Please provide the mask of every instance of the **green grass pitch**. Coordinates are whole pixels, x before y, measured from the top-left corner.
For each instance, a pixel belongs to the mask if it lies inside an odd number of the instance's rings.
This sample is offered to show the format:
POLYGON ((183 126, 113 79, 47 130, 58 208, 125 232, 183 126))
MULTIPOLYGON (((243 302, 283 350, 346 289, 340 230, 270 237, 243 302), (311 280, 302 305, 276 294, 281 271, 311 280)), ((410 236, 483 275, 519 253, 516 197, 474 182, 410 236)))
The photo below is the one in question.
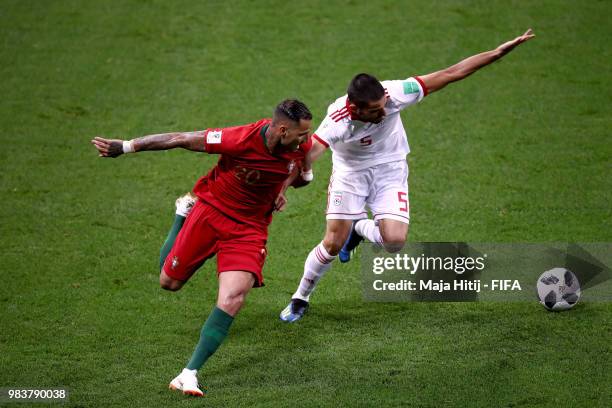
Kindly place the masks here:
POLYGON ((289 208, 271 224, 265 288, 253 291, 223 345, 199 376, 210 393, 203 399, 188 399, 166 387, 186 362, 217 295, 213 261, 208 263, 180 293, 168 293, 158 288, 157 253, 172 221, 175 198, 216 162, 216 158, 185 151, 145 153, 113 160, 99 159, 89 141, 95 134, 127 139, 151 133, 247 123, 270 115, 275 104, 286 97, 297 96, 311 106, 317 126, 330 102, 343 93, 352 75, 365 71, 384 79, 398 79, 443 68, 472 54, 492 48, 532 27, 538 36, 497 63, 402 113, 410 141, 411 241, 540 242, 612 242, 611 52, 611 2, 602 1, 317 1, 299 2, 267 1, 4 1, 0 2, 0 257, 0 387, 69 387, 69 407, 134 406, 228 406, 612 407, 611 368, 612 304, 584 302, 568 313, 549 313, 536 303, 428 303, 376 304, 363 302, 357 263, 335 265, 316 292, 309 317, 295 326, 280 325, 278 315, 298 283, 306 254, 323 237, 327 179, 331 169, 329 153, 315 165, 315 181, 309 188, 289 193, 289 208))

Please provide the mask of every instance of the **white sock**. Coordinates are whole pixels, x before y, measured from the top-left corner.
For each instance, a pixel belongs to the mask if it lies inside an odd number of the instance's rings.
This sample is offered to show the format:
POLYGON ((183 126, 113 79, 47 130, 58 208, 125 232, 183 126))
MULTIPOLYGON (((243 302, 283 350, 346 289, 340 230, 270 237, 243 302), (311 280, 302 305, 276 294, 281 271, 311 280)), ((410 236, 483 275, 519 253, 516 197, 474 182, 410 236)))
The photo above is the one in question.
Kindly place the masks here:
POLYGON ((305 262, 304 269, 304 273, 297 290, 292 297, 308 301, 311 294, 315 288, 318 282, 325 273, 331 267, 332 262, 337 256, 331 256, 324 247, 322 243, 320 243, 310 252, 305 262))
POLYGON ((355 225, 355 229, 357 233, 371 242, 381 247, 383 246, 383 240, 378 226, 376 225, 374 220, 368 219, 364 219, 358 221, 355 225))
POLYGON ((186 368, 184 368, 181 374, 193 375, 196 376, 197 374, 197 370, 193 370, 186 368))

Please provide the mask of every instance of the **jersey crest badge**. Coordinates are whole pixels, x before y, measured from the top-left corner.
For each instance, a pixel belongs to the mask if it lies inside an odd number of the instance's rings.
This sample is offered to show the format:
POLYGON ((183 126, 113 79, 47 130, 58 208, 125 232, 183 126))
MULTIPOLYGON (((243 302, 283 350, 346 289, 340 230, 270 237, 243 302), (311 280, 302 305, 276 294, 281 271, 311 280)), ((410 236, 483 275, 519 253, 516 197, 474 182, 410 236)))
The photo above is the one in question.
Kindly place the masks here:
POLYGON ((209 131, 207 135, 207 144, 220 144, 222 140, 222 130, 218 130, 216 131, 209 131))

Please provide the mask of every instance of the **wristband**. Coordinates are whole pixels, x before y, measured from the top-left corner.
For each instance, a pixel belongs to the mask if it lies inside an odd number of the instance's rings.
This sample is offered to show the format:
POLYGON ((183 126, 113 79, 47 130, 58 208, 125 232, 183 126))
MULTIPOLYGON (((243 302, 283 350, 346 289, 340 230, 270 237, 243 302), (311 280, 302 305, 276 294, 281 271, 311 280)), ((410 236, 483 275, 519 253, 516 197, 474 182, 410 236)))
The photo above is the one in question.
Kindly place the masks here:
POLYGON ((301 176, 303 180, 308 182, 312 181, 314 177, 312 169, 309 169, 311 170, 305 172, 303 171, 301 172, 301 176))
POLYGON ((132 140, 128 141, 123 141, 123 153, 125 154, 130 153, 134 153, 135 151, 132 140))

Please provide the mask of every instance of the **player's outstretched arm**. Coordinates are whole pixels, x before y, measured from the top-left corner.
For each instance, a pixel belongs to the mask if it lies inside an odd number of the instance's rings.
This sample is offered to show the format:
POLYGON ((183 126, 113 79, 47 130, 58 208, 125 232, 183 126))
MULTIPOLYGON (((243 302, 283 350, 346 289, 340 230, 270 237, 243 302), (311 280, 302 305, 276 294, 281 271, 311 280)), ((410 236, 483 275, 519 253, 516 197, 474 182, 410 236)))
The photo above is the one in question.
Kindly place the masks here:
POLYGON ((308 185, 314 178, 312 167, 313 162, 317 160, 326 149, 327 147, 322 144, 315 139, 313 139, 312 146, 306 156, 303 164, 293 172, 285 182, 283 192, 287 190, 289 186, 292 186, 298 188, 308 185))
POLYGON ((314 139, 311 149, 306 156, 305 161, 302 166, 296 167, 284 183, 282 188, 275 201, 275 211, 283 211, 287 204, 287 199, 285 194, 290 185, 296 188, 304 187, 309 184, 313 179, 312 163, 317 160, 326 149, 326 147, 314 139))
POLYGON ((134 139, 128 141, 117 139, 108 139, 101 137, 95 137, 91 142, 97 149, 100 157, 117 157, 125 153, 131 153, 140 151, 155 150, 167 150, 175 148, 182 148, 194 151, 205 151, 205 145, 203 142, 204 131, 196 131, 194 132, 180 132, 150 135, 134 139))
POLYGON ((427 89, 428 93, 434 92, 443 88, 449 84, 463 79, 485 66, 488 65, 501 58, 519 45, 535 37, 532 29, 528 29, 524 34, 502 44, 495 49, 475 55, 465 59, 454 65, 442 70, 426 75, 420 76, 427 89))
POLYGON ((303 171, 311 171, 312 165, 325 151, 328 148, 317 140, 318 139, 312 138, 312 146, 306 157, 304 166, 303 171))

